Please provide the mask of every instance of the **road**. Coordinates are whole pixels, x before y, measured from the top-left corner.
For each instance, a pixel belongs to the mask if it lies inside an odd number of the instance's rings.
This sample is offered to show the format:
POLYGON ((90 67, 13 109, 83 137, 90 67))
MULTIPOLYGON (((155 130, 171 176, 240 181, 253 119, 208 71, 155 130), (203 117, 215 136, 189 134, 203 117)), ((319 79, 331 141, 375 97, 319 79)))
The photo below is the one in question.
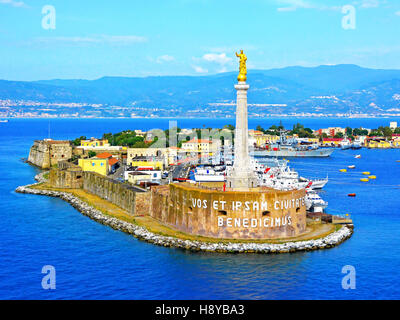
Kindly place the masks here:
POLYGON ((182 178, 188 178, 190 169, 190 165, 184 164, 179 165, 175 166, 172 172, 172 177, 173 179, 182 178))

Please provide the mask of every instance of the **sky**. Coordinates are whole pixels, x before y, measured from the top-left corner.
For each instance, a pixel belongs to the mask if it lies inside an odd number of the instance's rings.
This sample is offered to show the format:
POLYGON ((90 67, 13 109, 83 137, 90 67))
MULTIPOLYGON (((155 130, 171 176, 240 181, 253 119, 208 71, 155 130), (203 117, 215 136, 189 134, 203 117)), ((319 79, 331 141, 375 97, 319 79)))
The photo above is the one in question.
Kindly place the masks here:
POLYGON ((78 79, 94 79, 106 76, 118 76, 141 77, 153 75, 205 75, 237 70, 239 65, 234 52, 243 49, 247 56, 248 69, 267 69, 291 66, 311 66, 341 64, 356 64, 368 68, 400 69, 400 0, 184 0, 118 0, 112 1, 84 0, 0 0, 0 79, 11 80, 78 79))

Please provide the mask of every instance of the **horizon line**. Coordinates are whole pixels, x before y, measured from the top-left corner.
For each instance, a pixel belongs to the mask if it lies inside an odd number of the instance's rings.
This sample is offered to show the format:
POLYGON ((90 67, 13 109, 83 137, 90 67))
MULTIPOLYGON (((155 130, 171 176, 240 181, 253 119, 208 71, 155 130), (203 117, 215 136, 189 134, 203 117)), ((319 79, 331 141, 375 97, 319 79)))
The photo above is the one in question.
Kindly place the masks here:
MULTIPOLYGON (((47 79, 27 80, 12 80, 8 79, 0 78, 0 81, 21 82, 30 82, 51 81, 55 81, 59 80, 64 81, 73 80, 92 81, 99 80, 105 78, 135 78, 140 79, 162 77, 189 77, 196 78, 217 76, 221 75, 225 75, 238 72, 237 70, 228 71, 219 73, 199 74, 197 75, 189 74, 173 75, 175 74, 166 75, 161 75, 153 74, 155 75, 135 76, 111 75, 105 75, 94 78, 51 78, 47 79)), ((264 69, 248 69, 248 72, 250 72, 280 70, 291 68, 295 68, 314 69, 322 67, 352 66, 354 66, 363 69, 375 70, 390 71, 400 71, 400 69, 392 68, 381 68, 365 67, 357 64, 347 63, 340 63, 338 64, 323 64, 312 66, 291 65, 283 67, 279 67, 264 69)))

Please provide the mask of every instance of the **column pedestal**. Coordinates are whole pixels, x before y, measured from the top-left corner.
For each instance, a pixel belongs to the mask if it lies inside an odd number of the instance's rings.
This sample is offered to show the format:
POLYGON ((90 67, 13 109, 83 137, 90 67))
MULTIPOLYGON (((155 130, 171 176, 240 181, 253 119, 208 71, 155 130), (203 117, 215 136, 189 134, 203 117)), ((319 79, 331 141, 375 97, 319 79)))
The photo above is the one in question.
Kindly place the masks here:
POLYGON ((247 90, 249 89, 249 85, 244 82, 239 82, 235 86, 237 93, 236 125, 235 131, 234 160, 233 169, 229 172, 227 179, 227 186, 235 190, 242 191, 247 191, 251 188, 254 188, 258 186, 256 174, 255 174, 250 162, 251 157, 250 157, 248 149, 248 122, 247 99, 247 90))

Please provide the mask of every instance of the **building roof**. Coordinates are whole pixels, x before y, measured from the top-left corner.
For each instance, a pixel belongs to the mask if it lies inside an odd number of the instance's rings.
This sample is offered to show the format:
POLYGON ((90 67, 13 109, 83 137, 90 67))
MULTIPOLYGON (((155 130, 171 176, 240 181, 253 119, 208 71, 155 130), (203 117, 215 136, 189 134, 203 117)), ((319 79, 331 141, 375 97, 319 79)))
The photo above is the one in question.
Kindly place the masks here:
POLYGON ((47 144, 68 144, 69 146, 70 142, 71 141, 63 140, 55 140, 49 139, 45 139, 43 140, 37 140, 38 142, 42 142, 42 141, 47 144))
POLYGON ((212 143, 212 141, 207 139, 200 139, 194 138, 189 141, 183 142, 184 143, 212 143))
POLYGON ((110 158, 109 161, 109 165, 113 165, 117 163, 119 161, 115 158, 110 158))
POLYGON ((324 138, 323 141, 332 142, 338 141, 342 141, 344 139, 342 138, 324 138))
POLYGON ((135 172, 130 172, 127 174, 134 176, 140 176, 138 175, 142 176, 145 175, 149 175, 149 173, 143 172, 133 171, 135 172))
POLYGON ((95 156, 98 158, 105 159, 112 157, 112 154, 111 154, 107 152, 102 152, 104 153, 101 153, 95 156))

